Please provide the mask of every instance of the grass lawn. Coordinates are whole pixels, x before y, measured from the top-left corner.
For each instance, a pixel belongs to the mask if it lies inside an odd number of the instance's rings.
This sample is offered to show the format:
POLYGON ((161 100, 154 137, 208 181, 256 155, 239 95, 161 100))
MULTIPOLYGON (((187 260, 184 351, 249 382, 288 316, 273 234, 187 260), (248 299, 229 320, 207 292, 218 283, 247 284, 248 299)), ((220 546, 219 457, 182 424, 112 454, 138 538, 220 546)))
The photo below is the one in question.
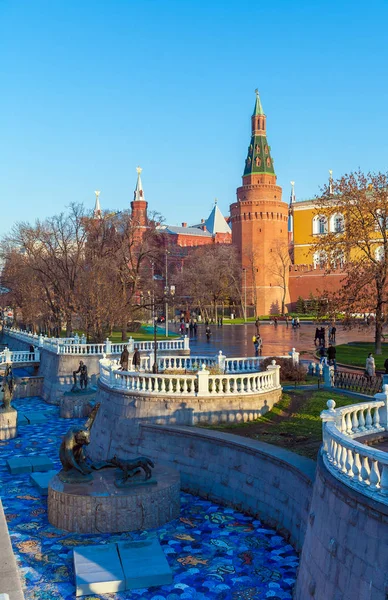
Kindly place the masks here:
POLYGON ((388 343, 382 343, 382 355, 376 355, 374 351, 374 343, 358 342, 353 344, 344 344, 336 346, 337 351, 336 356, 337 362, 355 366, 365 367, 365 362, 369 353, 372 352, 375 360, 376 368, 379 369, 383 369, 385 359, 388 358, 388 343))
MULTIPOLYGON (((154 336, 153 332, 148 331, 142 326, 138 332, 127 332, 127 340, 130 336, 136 341, 145 341, 154 340, 154 336)), ((115 343, 122 343, 121 335, 121 331, 113 331, 113 332, 109 339, 115 343)), ((158 327, 157 332, 157 340, 166 340, 164 333, 164 328, 158 327)), ((169 338, 173 338, 180 337, 175 331, 171 332, 170 330, 169 334, 169 338)), ((79 334, 80 337, 83 332, 79 330, 74 332, 79 334)))
POLYGON ((293 390, 283 394, 281 401, 275 405, 266 415, 254 421, 248 423, 211 426, 209 428, 267 442, 285 448, 302 455, 315 460, 322 440, 322 423, 319 415, 322 410, 326 408, 327 399, 333 398, 338 406, 345 406, 358 401, 348 396, 333 393, 329 395, 327 391, 311 390, 293 390))

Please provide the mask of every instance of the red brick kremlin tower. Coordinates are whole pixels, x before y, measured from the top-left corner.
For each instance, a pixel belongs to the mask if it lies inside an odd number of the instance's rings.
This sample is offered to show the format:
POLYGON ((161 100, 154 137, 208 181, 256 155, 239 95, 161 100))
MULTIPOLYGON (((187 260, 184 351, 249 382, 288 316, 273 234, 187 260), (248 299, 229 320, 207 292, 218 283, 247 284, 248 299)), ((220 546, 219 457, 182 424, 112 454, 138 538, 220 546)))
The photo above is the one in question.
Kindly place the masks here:
MULTIPOLYGON (((280 311, 283 292, 283 275, 279 257, 288 247, 288 205, 282 201, 282 188, 276 184, 276 177, 266 134, 266 117, 263 111, 258 91, 256 89, 256 100, 251 122, 252 133, 241 186, 237 190, 237 201, 230 206, 232 233, 232 242, 237 248, 240 256, 242 271, 242 283, 243 299, 246 293, 247 305, 256 305, 256 314, 273 314, 280 311)), ((287 288, 286 305, 290 302, 287 288)), ((286 276, 288 288, 288 272, 286 276)))

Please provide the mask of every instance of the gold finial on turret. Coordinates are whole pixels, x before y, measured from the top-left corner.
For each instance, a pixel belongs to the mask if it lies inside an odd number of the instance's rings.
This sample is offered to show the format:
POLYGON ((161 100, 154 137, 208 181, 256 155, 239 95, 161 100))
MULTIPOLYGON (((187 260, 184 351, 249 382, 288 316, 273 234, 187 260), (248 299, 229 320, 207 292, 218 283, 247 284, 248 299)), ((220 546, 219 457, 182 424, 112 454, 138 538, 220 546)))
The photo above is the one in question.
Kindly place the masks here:
POLYGON ((139 165, 136 169, 137 173, 140 175, 142 171, 142 169, 139 165))

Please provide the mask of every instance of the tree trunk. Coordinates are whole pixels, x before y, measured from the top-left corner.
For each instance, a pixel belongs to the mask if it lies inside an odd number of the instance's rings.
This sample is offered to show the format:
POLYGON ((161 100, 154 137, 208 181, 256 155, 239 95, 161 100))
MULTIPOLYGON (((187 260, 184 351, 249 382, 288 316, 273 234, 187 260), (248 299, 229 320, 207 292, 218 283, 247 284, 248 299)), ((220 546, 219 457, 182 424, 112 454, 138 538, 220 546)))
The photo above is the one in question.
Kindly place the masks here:
POLYGON ((375 331, 375 351, 376 355, 381 355, 382 353, 382 342, 381 344, 382 336, 383 322, 382 309, 381 304, 379 304, 376 310, 375 331))

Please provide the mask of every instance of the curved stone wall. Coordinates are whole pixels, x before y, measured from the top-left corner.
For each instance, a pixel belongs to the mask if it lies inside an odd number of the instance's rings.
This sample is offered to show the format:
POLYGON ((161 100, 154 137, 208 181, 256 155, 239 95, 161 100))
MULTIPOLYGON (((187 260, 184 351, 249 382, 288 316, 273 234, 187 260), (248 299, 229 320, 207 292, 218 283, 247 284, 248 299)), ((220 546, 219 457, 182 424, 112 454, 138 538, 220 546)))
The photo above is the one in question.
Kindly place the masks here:
POLYGON ((99 390, 96 397, 96 401, 101 403, 92 432, 92 440, 89 448, 89 452, 95 460, 103 460, 127 448, 129 444, 135 444, 139 434, 139 425, 146 422, 161 425, 194 425, 202 423, 216 423, 227 422, 232 423, 253 420, 268 411, 280 399, 282 390, 278 389, 266 391, 256 395, 230 395, 226 396, 218 395, 201 396, 167 395, 154 396, 136 392, 109 388, 99 380, 99 390))
MULTIPOLYGON (((120 446, 106 448, 105 455, 115 452, 123 458, 139 455, 150 457, 157 463, 168 464, 179 470, 181 475, 182 489, 225 505, 230 505, 250 514, 257 515, 284 535, 297 549, 301 549, 306 529, 315 468, 315 462, 280 448, 264 443, 234 435, 194 427, 180 426, 164 426, 143 423, 139 427, 139 435, 137 443, 121 438, 120 446)), ((101 429, 95 430, 96 421, 92 429, 92 439, 101 434, 101 429)))
POLYGON ((303 548, 295 592, 295 600, 386 600, 388 596, 388 506, 370 499, 346 486, 328 472, 320 455, 313 492, 306 536, 303 548))

